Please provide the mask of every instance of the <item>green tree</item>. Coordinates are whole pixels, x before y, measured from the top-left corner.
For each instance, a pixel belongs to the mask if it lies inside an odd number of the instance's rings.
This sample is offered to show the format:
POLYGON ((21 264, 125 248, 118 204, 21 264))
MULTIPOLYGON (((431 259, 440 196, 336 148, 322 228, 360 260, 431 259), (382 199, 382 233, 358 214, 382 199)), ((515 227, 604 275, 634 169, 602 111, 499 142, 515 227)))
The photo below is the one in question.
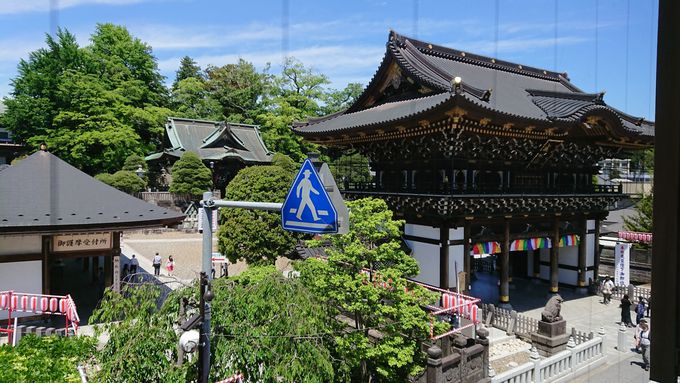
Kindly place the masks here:
POLYGON ((625 230, 628 230, 638 232, 653 233, 653 192, 648 194, 644 194, 642 198, 637 203, 635 207, 635 214, 630 217, 623 216, 625 230))
POLYGON ((212 189, 212 174, 209 168, 203 164, 198 154, 189 151, 184 153, 180 159, 176 161, 171 170, 172 180, 169 191, 173 193, 188 193, 198 197, 204 192, 212 189))
POLYGON ((225 65, 220 67, 208 66, 207 71, 207 83, 211 96, 221 105, 223 118, 231 122, 255 123, 255 119, 261 109, 259 101, 263 96, 269 77, 265 71, 258 72, 252 64, 240 58, 238 63, 225 65))
POLYGON ((96 339, 88 336, 68 337, 51 336, 47 337, 38 337, 34 335, 23 336, 16 348, 9 345, 0 345, 0 382, 62 382, 73 383, 82 382, 76 368, 78 364, 83 364, 95 354, 96 339))
POLYGON ((1 121, 18 139, 35 148, 44 141, 53 153, 75 166, 91 174, 102 171, 112 172, 121 168, 123 159, 131 154, 151 151, 161 141, 164 121, 171 112, 166 108, 167 94, 150 47, 130 35, 125 28, 108 24, 99 24, 91 38, 91 45, 83 48, 79 47, 73 35, 64 30, 59 30, 56 37, 46 36, 47 47, 31 53, 28 60, 22 60, 19 65, 19 74, 13 81, 12 97, 5 100, 7 110, 1 121))
POLYGON ((194 296, 192 289, 180 289, 171 293, 165 302, 160 307, 161 287, 151 284, 123 285, 122 294, 107 290, 102 301, 90 319, 90 323, 103 323, 96 327, 98 336, 103 330, 107 332, 110 338, 102 350, 97 353, 96 358, 99 369, 91 381, 97 382, 118 383, 132 382, 149 383, 161 382, 165 383, 189 381, 189 375, 196 377, 194 363, 186 363, 182 366, 176 366, 178 337, 173 328, 179 317, 179 302, 181 298, 194 296))
POLYGON ((176 73, 176 77, 173 86, 173 90, 180 81, 191 78, 202 80, 205 76, 202 71, 199 65, 192 58, 188 56, 184 56, 181 60, 179 69, 176 73))
POLYGON ((218 101, 213 97, 208 88, 208 84, 204 79, 195 77, 191 77, 180 80, 173 88, 171 98, 172 107, 176 115, 185 118, 213 120, 222 120, 222 108, 218 101))
POLYGON ((139 192, 144 190, 146 186, 146 182, 132 171, 122 170, 113 174, 103 173, 97 174, 94 178, 128 194, 139 192))
POLYGON ((324 114, 331 114, 346 109, 352 105, 361 94, 363 91, 363 86, 358 83, 349 83, 343 90, 333 90, 329 91, 325 98, 325 104, 323 108, 324 114))
POLYGON ((338 351, 353 369, 353 381, 407 382, 408 378, 422 371, 424 364, 421 342, 429 336, 430 318, 420 305, 435 303, 437 299, 430 293, 405 278, 418 274, 418 263, 400 248, 400 228, 404 221, 395 221, 383 200, 368 198, 346 202, 350 212, 350 232, 345 235, 324 235, 320 241, 311 241, 312 246, 324 242, 331 244, 326 249, 328 260, 310 259, 298 265, 303 282, 337 310, 337 314, 344 313, 350 316, 357 331, 349 332, 336 338, 338 351), (377 331, 379 336, 369 337, 369 329, 377 331))
MULTIPOLYGON (((293 251, 300 235, 285 231, 281 227, 281 219, 279 213, 241 209, 222 209, 220 219, 221 223, 218 233, 218 244, 220 252, 225 254, 232 263, 244 258, 249 265, 273 264, 277 257, 290 255, 293 251)), ((283 202, 294 176, 294 171, 273 165, 271 166, 254 166, 241 169, 227 187, 225 199, 232 200, 263 202, 283 202)))
POLYGON ((272 266, 251 268, 232 281, 218 280, 214 281, 213 325, 220 330, 215 334, 216 342, 212 348, 216 354, 213 366, 231 366, 227 369, 214 368, 215 380, 239 372, 244 373, 246 381, 271 382, 325 382, 338 381, 345 371, 344 364, 334 352, 335 346, 332 332, 339 329, 337 323, 330 318, 327 305, 313 294, 296 278, 286 279, 272 266))
POLYGON ((138 169, 141 164, 142 169, 146 172, 148 171, 148 166, 144 158, 136 154, 132 154, 126 158, 121 170, 124 170, 134 172, 138 169))

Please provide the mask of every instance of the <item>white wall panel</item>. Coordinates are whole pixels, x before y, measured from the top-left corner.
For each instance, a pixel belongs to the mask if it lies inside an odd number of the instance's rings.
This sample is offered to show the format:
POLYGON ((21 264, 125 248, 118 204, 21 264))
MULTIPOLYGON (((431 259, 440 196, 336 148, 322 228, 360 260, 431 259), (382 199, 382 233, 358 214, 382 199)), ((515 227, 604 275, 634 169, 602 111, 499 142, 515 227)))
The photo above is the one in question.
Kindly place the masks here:
MULTIPOLYGON (((42 293, 42 261, 28 261, 24 262, 0 263, 0 291, 13 290, 17 292, 30 293, 42 293)), ((0 311, 0 320, 6 320, 8 315, 8 311, 0 311)), ((20 317, 34 315, 30 313, 13 313, 13 317, 20 317)))
POLYGON ((41 239, 41 235, 14 235, 6 236, 0 235, 0 255, 40 254, 42 250, 41 239))
POLYGON ((404 229, 405 234, 407 235, 420 237, 432 239, 439 240, 439 235, 440 229, 437 227, 427 226, 415 224, 406 223, 404 229))
POLYGON ((412 254, 419 264, 420 272, 415 278, 418 281, 432 285, 439 286, 439 246, 410 240, 406 240, 409 246, 413 249, 412 254))

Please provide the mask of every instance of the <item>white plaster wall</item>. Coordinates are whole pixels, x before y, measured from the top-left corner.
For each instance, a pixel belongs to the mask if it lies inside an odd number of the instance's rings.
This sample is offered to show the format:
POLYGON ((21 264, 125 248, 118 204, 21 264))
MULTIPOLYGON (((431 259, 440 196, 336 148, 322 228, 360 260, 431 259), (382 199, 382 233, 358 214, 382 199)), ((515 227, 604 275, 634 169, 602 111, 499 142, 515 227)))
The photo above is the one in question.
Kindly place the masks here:
POLYGON ((457 277, 456 270, 459 272, 464 271, 463 245, 458 245, 454 246, 449 246, 449 286, 452 288, 457 287, 457 277))
POLYGON ((426 238, 438 240, 440 239, 439 235, 440 229, 437 227, 427 226, 415 224, 406 223, 404 229, 404 234, 408 235, 426 238))
POLYGON ((573 270, 559 269, 559 283, 564 284, 572 285, 576 286, 577 284, 578 272, 573 270))
MULTIPOLYGON (((17 292, 32 293, 42 293, 42 261, 28 261, 24 262, 0 263, 0 291, 13 290, 17 292)), ((8 316, 8 311, 0 311, 0 320, 6 320, 8 316)), ((20 317, 34 315, 30 313, 13 313, 13 317, 20 317)))
POLYGON ((590 230, 594 230, 595 228, 595 220, 587 220, 587 229, 590 230))
POLYGON ((463 240, 464 238, 464 230, 461 226, 461 228, 454 229, 454 228, 449 229, 449 240, 463 240))
POLYGON ((436 286, 439 286, 439 246, 415 241, 406 240, 407 243, 412 250, 412 254, 418 263, 420 268, 420 272, 414 279, 418 281, 436 286))
POLYGON ((594 233, 592 234, 587 234, 586 237, 586 266, 591 267, 589 266, 594 266, 595 252, 595 235, 594 233))
POLYGON ((41 235, 18 235, 4 236, 0 235, 0 255, 9 255, 32 254, 40 254, 42 250, 41 239, 41 235))
POLYGON ((578 266, 578 246, 570 246, 566 247, 559 247, 559 253, 558 257, 559 261, 558 263, 563 265, 578 266))

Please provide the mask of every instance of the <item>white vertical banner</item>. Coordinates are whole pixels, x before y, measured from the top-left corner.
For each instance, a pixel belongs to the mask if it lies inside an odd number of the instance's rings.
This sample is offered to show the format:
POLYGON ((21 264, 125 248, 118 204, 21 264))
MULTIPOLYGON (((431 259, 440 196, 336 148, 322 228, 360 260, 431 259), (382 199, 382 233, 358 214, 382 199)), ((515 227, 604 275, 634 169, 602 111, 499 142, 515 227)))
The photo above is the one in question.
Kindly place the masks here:
POLYGON ((630 253, 631 243, 619 243, 617 242, 615 246, 615 282, 614 280, 616 286, 622 286, 620 285, 628 286, 630 282, 630 253))
MULTIPOLYGON (((218 213, 219 209, 213 209, 212 212, 212 229, 213 233, 216 233, 218 229, 218 217, 219 217, 218 213)), ((204 208, 200 207, 198 213, 198 231, 202 233, 203 227, 203 221, 204 211, 203 213, 204 208)))
POLYGON ((113 256, 113 291, 120 293, 120 256, 113 256))

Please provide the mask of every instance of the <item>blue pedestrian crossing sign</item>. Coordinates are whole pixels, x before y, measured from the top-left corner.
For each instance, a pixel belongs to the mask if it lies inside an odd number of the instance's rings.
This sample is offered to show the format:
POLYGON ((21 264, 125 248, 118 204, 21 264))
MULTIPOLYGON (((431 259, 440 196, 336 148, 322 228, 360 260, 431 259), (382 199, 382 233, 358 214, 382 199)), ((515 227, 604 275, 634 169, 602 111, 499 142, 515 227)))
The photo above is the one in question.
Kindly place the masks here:
POLYGON ((282 225, 284 230, 308 233, 338 233, 338 215, 329 195, 311 161, 307 159, 303 164, 293 182, 282 207, 282 225))

